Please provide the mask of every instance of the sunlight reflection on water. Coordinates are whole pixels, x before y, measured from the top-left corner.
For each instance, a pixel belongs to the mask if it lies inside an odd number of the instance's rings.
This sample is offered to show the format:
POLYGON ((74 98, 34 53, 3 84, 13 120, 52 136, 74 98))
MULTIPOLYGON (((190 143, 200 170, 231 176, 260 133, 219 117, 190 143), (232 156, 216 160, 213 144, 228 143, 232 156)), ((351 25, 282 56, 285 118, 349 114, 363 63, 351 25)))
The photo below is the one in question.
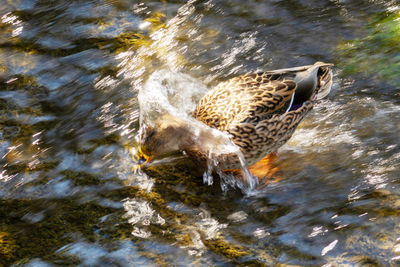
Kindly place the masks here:
POLYGON ((0 265, 24 264, 28 266, 83 265, 149 266, 154 265, 279 265, 324 266, 373 264, 397 266, 400 261, 399 192, 400 137, 398 133, 400 118, 399 93, 394 80, 387 79, 395 70, 397 47, 371 45, 377 39, 393 40, 399 30, 390 30, 399 8, 397 1, 301 1, 294 4, 287 1, 116 1, 50 1, 4 0, 0 9, 0 265), (319 60, 335 62, 335 84, 330 96, 319 103, 295 133, 291 141, 279 151, 277 160, 283 179, 249 196, 233 190, 222 192, 219 186, 203 184, 201 177, 181 178, 178 167, 168 166, 167 173, 134 171, 131 156, 138 145, 138 131, 146 109, 151 121, 160 115, 153 108, 171 111, 169 104, 187 114, 204 92, 222 80, 249 72, 308 64, 319 60), (166 103, 137 100, 144 87, 149 95, 178 90, 166 103), (343 63, 357 63, 360 58, 372 67, 373 74, 354 64, 356 73, 345 78, 343 63), (345 56, 338 55, 338 46, 343 43, 358 53, 345 56), (161 80, 165 76, 169 78, 163 87, 161 80))

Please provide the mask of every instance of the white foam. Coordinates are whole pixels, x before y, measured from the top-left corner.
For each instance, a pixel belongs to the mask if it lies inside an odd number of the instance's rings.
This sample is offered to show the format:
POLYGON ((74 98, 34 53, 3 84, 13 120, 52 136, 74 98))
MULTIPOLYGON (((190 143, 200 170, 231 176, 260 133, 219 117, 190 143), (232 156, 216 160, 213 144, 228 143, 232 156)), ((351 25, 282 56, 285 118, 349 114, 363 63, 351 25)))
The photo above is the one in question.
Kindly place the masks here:
POLYGON ((145 83, 143 87, 139 91, 138 97, 140 109, 140 120, 141 124, 146 123, 151 124, 158 118, 164 114, 169 114, 177 117, 188 118, 189 113, 193 112, 197 103, 203 95, 205 95, 208 90, 206 86, 199 81, 187 75, 166 69, 162 69, 154 72, 145 83))
MULTIPOLYGON (((141 128, 150 125, 155 125, 158 120, 168 118, 184 126, 190 139, 198 149, 208 156, 208 167, 205 171, 203 177, 204 183, 211 185, 213 181, 212 173, 216 172, 222 177, 221 181, 226 184, 221 185, 224 190, 228 188, 226 185, 240 188, 245 191, 254 189, 257 184, 257 179, 252 176, 248 170, 245 163, 244 157, 240 151, 239 147, 234 144, 227 133, 218 130, 210 127, 192 118, 191 115, 201 97, 205 95, 208 89, 203 83, 185 74, 166 69, 156 71, 152 74, 139 91, 138 97, 140 108, 140 118, 141 128), (233 154, 237 155, 241 162, 244 183, 239 182, 231 175, 227 175, 222 172, 224 163, 219 161, 223 155, 233 154)), ((179 147, 175 142, 174 146, 179 147)))

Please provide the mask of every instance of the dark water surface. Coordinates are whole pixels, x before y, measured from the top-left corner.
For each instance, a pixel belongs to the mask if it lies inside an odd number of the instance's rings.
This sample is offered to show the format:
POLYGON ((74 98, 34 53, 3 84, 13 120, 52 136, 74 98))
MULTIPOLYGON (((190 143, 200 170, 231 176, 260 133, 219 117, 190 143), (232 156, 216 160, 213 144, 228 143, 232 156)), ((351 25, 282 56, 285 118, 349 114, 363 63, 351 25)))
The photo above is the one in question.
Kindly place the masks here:
POLYGON ((0 265, 29 266, 77 265, 86 266, 160 266, 277 265, 326 266, 349 265, 353 266, 374 265, 394 266, 400 263, 400 4, 396 1, 285 0, 253 1, 145 1, 109 0, 96 1, 0 0, 0 265), (217 180, 212 186, 204 185, 201 177, 191 177, 186 166, 173 166, 134 173, 130 150, 137 147, 136 137, 139 129, 139 106, 137 95, 150 75, 158 70, 167 69, 179 81, 180 74, 187 74, 209 86, 236 75, 262 70, 310 64, 317 60, 336 63, 334 87, 328 99, 321 101, 299 128, 289 143, 279 150, 277 163, 282 179, 247 197, 238 190, 222 191, 217 180))

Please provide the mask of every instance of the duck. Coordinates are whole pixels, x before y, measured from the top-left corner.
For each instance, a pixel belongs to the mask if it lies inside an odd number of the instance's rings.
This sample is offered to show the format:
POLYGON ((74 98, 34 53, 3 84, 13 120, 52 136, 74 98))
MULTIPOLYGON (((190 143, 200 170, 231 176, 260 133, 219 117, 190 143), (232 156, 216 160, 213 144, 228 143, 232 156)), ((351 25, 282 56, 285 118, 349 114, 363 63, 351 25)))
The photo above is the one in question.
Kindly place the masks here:
POLYGON ((205 127, 194 127, 184 119, 172 116, 167 114, 159 118, 153 126, 145 127, 140 136, 140 145, 137 157, 139 165, 144 165, 158 158, 180 152, 200 166, 205 167, 211 158, 215 158, 222 169, 229 170, 239 169, 244 164, 248 167, 254 165, 275 152, 290 139, 299 124, 313 108, 317 101, 327 96, 331 90, 333 81, 332 63, 317 62, 312 65, 266 71, 238 76, 219 83, 211 89, 200 99, 191 115, 196 124, 205 127), (222 143, 226 143, 227 138, 239 151, 226 151, 220 154, 216 148, 222 143))

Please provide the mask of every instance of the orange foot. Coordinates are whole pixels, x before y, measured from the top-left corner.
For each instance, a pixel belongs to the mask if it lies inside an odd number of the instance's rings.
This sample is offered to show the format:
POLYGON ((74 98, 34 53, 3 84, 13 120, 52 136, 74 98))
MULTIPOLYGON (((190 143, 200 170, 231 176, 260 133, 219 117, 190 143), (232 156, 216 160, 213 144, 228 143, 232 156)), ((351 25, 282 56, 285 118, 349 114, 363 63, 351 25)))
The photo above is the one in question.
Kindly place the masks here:
MULTIPOLYGON (((275 162, 277 158, 277 153, 273 152, 252 165, 248 168, 252 175, 258 178, 261 185, 279 181, 283 179, 280 175, 276 175, 279 170, 279 167, 277 167, 275 162)), ((237 169, 231 169, 227 170, 223 170, 227 173, 232 173, 240 177, 243 177, 242 172, 241 170, 237 169)))

